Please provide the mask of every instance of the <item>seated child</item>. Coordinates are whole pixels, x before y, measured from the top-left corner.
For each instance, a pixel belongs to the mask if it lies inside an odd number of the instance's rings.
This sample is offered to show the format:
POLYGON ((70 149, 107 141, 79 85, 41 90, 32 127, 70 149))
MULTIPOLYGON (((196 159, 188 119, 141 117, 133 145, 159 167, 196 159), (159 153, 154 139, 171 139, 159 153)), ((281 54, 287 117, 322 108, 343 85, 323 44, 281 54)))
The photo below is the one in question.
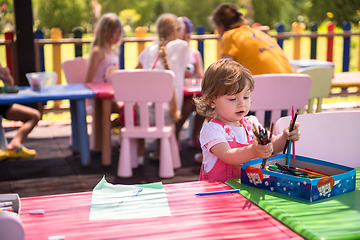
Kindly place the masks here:
MULTIPOLYGON (((7 159, 8 157, 13 158, 27 158, 32 157, 36 155, 36 150, 28 149, 22 145, 23 141, 36 125, 41 118, 41 115, 39 111, 30 107, 18 104, 10 104, 8 105, 0 105, 0 115, 9 120, 22 121, 23 125, 19 128, 14 138, 8 143, 6 152, 0 149, 0 161, 7 159)), ((14 85, 14 81, 8 69, 9 68, 3 68, 0 63, 0 78, 4 83, 5 85, 12 86, 14 85)))
POLYGON ((269 158, 273 153, 277 153, 282 151, 287 140, 298 141, 300 137, 299 123, 295 123, 293 131, 289 132, 289 128, 284 129, 282 134, 272 137, 272 141, 266 145, 262 145, 258 143, 253 132, 253 125, 263 128, 255 116, 246 116, 250 109, 251 105, 251 92, 254 87, 254 82, 248 70, 238 63, 230 59, 221 59, 209 66, 204 75, 202 82, 202 96, 194 99, 198 113, 206 117, 213 116, 212 120, 204 125, 200 133, 200 140, 203 156, 203 160, 199 180, 214 181, 224 182, 229 179, 234 178, 240 178, 240 164, 244 163, 256 158, 269 158))

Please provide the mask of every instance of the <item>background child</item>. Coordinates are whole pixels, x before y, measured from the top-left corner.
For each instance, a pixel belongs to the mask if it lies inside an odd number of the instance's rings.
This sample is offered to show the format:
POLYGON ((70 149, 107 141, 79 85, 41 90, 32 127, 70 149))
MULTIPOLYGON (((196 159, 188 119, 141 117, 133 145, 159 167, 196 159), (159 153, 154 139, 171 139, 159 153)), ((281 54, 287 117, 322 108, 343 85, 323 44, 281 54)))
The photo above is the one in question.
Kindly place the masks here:
MULTIPOLYGON (((97 83, 106 82, 110 82, 109 76, 114 70, 119 69, 119 55, 118 51, 120 42, 122 35, 122 26, 121 22, 119 18, 115 13, 109 13, 102 16, 97 26, 95 36, 91 46, 89 57, 89 61, 86 79, 86 82, 93 82, 97 83)), ((112 113, 119 113, 122 106, 121 102, 112 102, 112 113)), ((112 127, 118 127, 123 124, 118 120, 112 121, 112 127)))
MULTIPOLYGON (((161 69, 172 70, 175 75, 175 93, 173 99, 169 104, 168 109, 165 113, 166 120, 165 121, 166 124, 171 124, 179 120, 183 102, 183 90, 185 69, 187 64, 189 63, 188 44, 186 41, 180 40, 181 36, 181 24, 175 15, 168 13, 166 13, 159 16, 156 22, 157 32, 157 41, 147 46, 139 55, 138 60, 139 62, 136 68, 151 69, 161 69)), ((144 144, 139 141, 139 163, 143 162, 143 157, 145 153, 144 144)), ((159 154, 157 152, 151 153, 148 156, 152 159, 158 159, 159 154)))
MULTIPOLYGON (((0 105, 0 115, 9 120, 22 121, 23 125, 19 128, 14 138, 8 143, 6 153, 0 149, 0 161, 5 159, 9 157, 14 158, 27 158, 32 157, 36 155, 36 150, 28 149, 22 145, 23 141, 36 125, 41 118, 41 115, 39 111, 30 107, 18 104, 10 104, 8 105, 0 105)), ((0 78, 4 83, 5 85, 12 86, 14 85, 14 81, 10 73, 8 68, 3 68, 0 63, 0 78)))
MULTIPOLYGON (((189 52, 190 62, 186 67, 185 72, 185 78, 202 78, 204 73, 203 65, 203 61, 200 53, 197 49, 189 48, 189 52)), ((192 101, 192 96, 185 96, 184 99, 182 108, 181 113, 181 118, 176 124, 176 136, 179 140, 179 134, 181 130, 183 125, 191 113, 192 114, 196 109, 192 101)), ((203 123, 205 119, 202 115, 196 114, 194 120, 193 128, 191 138, 188 144, 191 147, 201 149, 199 139, 199 134, 203 123)), ((186 17, 180 17, 178 18, 183 24, 183 30, 182 39, 189 43, 191 38, 191 35, 193 31, 193 25, 190 20, 186 17)))
POLYGON ((199 180, 215 181, 224 182, 228 179, 235 178, 240 178, 240 164, 247 162, 252 159, 257 158, 268 158, 274 153, 282 151, 287 140, 297 141, 300 137, 299 123, 295 123, 294 130, 290 132, 288 128, 284 129, 282 134, 272 137, 272 141, 266 145, 260 145, 255 139, 253 132, 253 123, 257 127, 262 127, 255 116, 251 116, 245 117, 249 111, 251 106, 251 92, 254 87, 254 82, 248 70, 243 67, 238 63, 230 59, 222 59, 210 65, 206 71, 202 81, 202 96, 194 99, 196 104, 198 113, 204 116, 210 116, 214 117, 209 123, 205 123, 200 133, 200 139, 203 155, 203 161, 199 180))

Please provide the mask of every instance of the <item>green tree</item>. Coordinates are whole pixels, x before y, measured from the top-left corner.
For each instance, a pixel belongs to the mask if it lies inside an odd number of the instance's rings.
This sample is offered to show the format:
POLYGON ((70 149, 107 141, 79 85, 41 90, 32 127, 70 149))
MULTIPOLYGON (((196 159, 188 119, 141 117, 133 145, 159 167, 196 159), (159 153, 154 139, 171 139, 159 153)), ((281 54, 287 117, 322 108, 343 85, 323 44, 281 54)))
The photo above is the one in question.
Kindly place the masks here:
POLYGON ((89 1, 87 0, 50 0, 52 1, 44 0, 38 0, 38 10, 37 12, 39 23, 38 22, 40 28, 50 29, 54 27, 59 27, 64 33, 71 33, 73 28, 78 27, 82 25, 83 21, 89 22, 90 18, 89 1))
POLYGON ((325 20, 328 19, 326 13, 331 12, 334 16, 332 20, 336 23, 337 26, 342 26, 343 21, 347 21, 357 25, 360 18, 360 0, 330 0, 332 1, 324 0, 311 0, 311 6, 308 12, 309 19, 319 24, 325 20))
POLYGON ((14 16, 13 1, 1 0, 0 1, 0 33, 4 33, 2 32, 13 30, 15 22, 14 21, 14 16))

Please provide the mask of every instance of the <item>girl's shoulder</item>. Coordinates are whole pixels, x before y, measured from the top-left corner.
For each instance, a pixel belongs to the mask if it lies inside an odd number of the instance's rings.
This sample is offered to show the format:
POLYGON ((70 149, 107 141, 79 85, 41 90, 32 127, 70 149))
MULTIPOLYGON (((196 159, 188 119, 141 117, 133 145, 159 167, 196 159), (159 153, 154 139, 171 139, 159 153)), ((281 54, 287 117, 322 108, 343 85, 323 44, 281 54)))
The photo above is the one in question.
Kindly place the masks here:
POLYGON ((167 48, 188 48, 189 46, 187 42, 183 40, 177 39, 172 41, 171 41, 167 44, 167 48))
POLYGON ((102 48, 98 46, 94 46, 91 50, 91 55, 96 58, 100 60, 104 58, 105 57, 105 53, 103 49, 102 48))

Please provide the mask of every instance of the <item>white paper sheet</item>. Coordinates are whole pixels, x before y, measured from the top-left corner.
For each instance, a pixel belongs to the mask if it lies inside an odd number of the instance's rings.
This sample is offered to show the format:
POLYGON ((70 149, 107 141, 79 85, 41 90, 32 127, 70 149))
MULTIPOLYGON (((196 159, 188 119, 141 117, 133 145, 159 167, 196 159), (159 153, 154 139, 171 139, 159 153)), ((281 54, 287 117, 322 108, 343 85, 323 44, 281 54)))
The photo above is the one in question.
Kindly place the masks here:
POLYGON ((169 207, 165 190, 161 182, 138 185, 123 185, 119 184, 115 185, 108 183, 103 176, 101 181, 97 184, 93 190, 89 220, 123 219, 143 218, 165 216, 171 216, 171 212, 169 207))

